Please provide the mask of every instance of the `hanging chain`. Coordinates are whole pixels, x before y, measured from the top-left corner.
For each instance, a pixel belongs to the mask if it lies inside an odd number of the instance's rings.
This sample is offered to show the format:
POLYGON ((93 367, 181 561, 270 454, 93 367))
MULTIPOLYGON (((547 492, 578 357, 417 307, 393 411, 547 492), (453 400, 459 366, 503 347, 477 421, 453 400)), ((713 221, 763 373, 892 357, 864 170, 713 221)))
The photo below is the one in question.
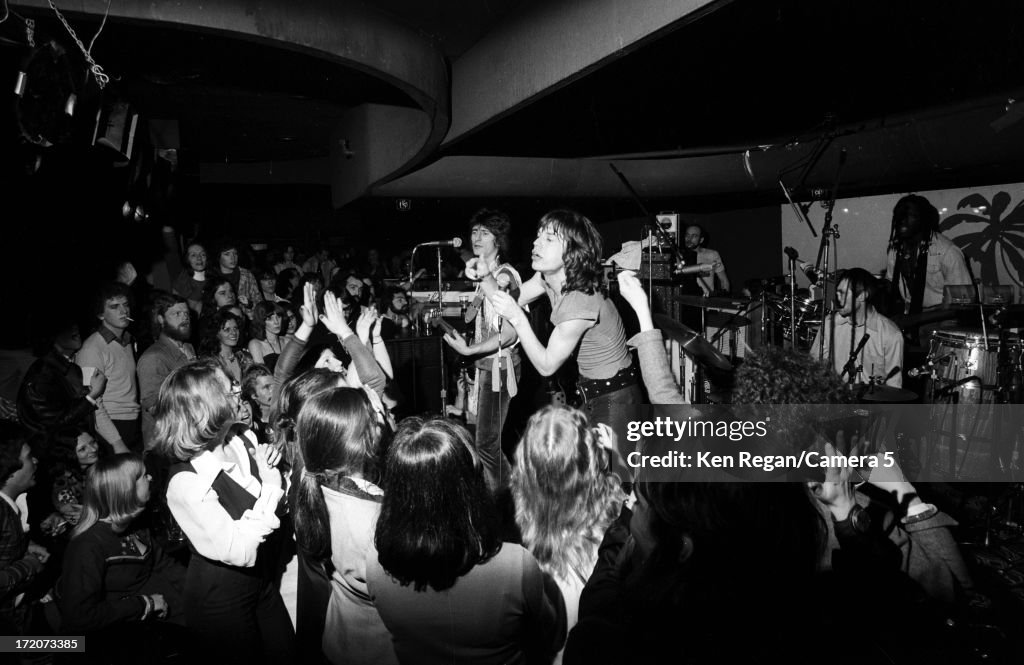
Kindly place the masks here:
MULTIPOLYGON (((56 6, 53 0, 48 0, 48 4, 72 37, 81 51, 90 66, 90 70, 101 91, 109 81, 110 77, 106 74, 101 66, 97 64, 91 55, 91 48, 106 22, 107 14, 105 13, 101 24, 88 49, 78 37, 75 31, 68 22, 56 6)), ((109 1, 106 8, 109 12, 109 1)))

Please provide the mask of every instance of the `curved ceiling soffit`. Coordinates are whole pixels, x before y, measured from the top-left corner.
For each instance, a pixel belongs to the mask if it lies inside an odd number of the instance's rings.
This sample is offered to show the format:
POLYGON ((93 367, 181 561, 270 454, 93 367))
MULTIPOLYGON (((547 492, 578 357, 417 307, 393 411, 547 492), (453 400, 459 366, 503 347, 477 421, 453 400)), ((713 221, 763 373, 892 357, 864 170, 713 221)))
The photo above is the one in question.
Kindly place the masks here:
MULTIPOLYGON (((214 2, 149 2, 138 0, 123 0, 109 5, 109 18, 145 24, 162 24, 215 33, 303 53, 361 71, 389 83, 410 97, 426 118, 430 128, 420 146, 409 148, 407 156, 386 174, 375 174, 370 186, 387 181, 410 170, 439 146, 450 125, 450 81, 444 56, 435 45, 414 31, 356 4, 330 1, 295 3, 284 0, 218 0, 214 2)), ((98 20, 107 8, 107 3, 97 0, 81 0, 77 2, 61 2, 58 6, 70 20, 77 16, 98 20)), ((18 0, 17 6, 36 9, 43 13, 52 13, 46 0, 18 0)))

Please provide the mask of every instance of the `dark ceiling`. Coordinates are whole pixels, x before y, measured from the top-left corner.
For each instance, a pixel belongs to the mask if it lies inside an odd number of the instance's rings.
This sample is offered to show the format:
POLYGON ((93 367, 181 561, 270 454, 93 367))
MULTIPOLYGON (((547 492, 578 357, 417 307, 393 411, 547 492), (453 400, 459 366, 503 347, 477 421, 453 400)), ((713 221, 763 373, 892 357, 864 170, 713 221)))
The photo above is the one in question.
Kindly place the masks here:
MULTIPOLYGON (((557 85, 427 156, 424 164, 446 156, 563 157, 711 154, 814 133, 831 121, 840 126, 997 95, 1024 94, 1024 15, 1017 1, 917 3, 876 0, 739 0, 708 4, 702 17, 670 27, 557 85)), ((328 156, 331 130, 347 108, 368 102, 411 107, 416 103, 393 85, 370 74, 312 55, 197 30, 110 19, 97 40, 93 55, 115 79, 113 86, 151 117, 179 120, 182 164, 283 161, 328 156)), ((451 64, 506 20, 544 3, 518 0, 387 0, 367 5, 428 37, 451 64)), ((25 53, 22 25, 13 19, 0 26, 0 55, 7 75, 25 53)), ((38 7, 20 12, 35 19, 37 34, 56 38, 81 65, 81 56, 51 11, 38 7)), ((72 23, 88 41, 99 26, 97 17, 70 14, 72 23)))
POLYGON ((465 139, 446 146, 446 154, 578 157, 686 151, 765 143, 815 130, 830 116, 836 124, 844 125, 1000 93, 1024 92, 1024 12, 1019 1, 985 2, 958 0, 933 4, 874 0, 737 0, 598 69, 465 139))

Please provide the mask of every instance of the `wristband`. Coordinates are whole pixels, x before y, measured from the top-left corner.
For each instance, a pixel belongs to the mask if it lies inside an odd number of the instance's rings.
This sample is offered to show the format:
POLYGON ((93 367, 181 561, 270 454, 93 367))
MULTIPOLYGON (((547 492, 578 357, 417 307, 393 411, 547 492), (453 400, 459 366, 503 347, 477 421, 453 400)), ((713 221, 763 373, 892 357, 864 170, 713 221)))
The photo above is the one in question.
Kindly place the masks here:
POLYGON ((147 595, 143 595, 142 597, 145 606, 143 614, 141 620, 146 620, 152 611, 154 607, 154 603, 151 597, 147 595))
POLYGON ((920 504, 909 509, 907 516, 901 520, 905 525, 909 525, 929 519, 935 516, 938 512, 938 508, 932 504, 920 504))
POLYGON ((98 404, 96 400, 91 395, 87 394, 88 395, 85 395, 86 400, 91 403, 94 407, 98 407, 98 404))

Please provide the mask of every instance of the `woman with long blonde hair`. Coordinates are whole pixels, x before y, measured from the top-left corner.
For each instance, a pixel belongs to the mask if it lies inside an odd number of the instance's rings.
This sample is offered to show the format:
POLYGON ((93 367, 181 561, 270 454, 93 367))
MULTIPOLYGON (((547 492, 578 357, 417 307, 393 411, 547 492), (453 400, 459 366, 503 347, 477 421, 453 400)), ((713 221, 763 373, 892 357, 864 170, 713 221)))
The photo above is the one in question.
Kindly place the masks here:
POLYGON ((66 551, 57 595, 62 634, 83 634, 88 636, 90 648, 117 662, 147 662, 146 654, 155 656, 154 649, 159 649, 159 636, 170 637, 171 625, 183 626, 183 592, 185 569, 166 556, 146 529, 137 527, 136 518, 143 512, 150 497, 150 478, 141 459, 135 455, 121 454, 96 462, 86 477, 82 513, 66 551))
POLYGON ((592 427, 582 411, 564 407, 548 406, 533 414, 516 451, 511 487, 515 503, 515 514, 524 545, 536 559, 541 568, 555 579, 565 599, 568 629, 576 623, 580 594, 595 566, 599 547, 605 532, 618 516, 626 496, 618 477, 610 472, 611 433, 605 426, 592 427))

